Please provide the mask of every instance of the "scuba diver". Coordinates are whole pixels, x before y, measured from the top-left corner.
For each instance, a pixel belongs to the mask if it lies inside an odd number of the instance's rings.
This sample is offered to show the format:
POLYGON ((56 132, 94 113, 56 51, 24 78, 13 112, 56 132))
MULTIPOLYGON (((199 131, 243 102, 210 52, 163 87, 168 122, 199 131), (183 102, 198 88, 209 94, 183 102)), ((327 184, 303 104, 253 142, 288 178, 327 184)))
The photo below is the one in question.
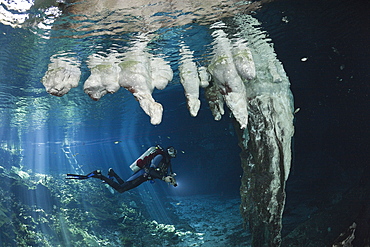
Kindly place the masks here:
POLYGON ((124 181, 116 174, 111 167, 108 171, 108 177, 102 175, 101 170, 96 170, 86 175, 68 174, 67 175, 66 179, 80 179, 97 178, 102 180, 113 188, 120 193, 130 190, 138 186, 144 182, 149 180, 160 179, 166 182, 172 184, 175 188, 177 185, 175 178, 176 174, 172 172, 171 158, 175 158, 177 153, 176 149, 171 146, 165 149, 165 150, 158 145, 154 146, 156 147, 151 147, 138 158, 130 167, 134 172, 132 176, 125 181, 124 181))

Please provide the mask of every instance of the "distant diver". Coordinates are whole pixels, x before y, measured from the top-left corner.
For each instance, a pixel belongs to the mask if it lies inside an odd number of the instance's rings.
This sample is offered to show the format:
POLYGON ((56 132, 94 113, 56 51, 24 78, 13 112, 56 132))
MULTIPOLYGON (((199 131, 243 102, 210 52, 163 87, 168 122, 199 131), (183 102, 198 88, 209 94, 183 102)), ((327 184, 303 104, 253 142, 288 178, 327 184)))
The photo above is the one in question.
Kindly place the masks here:
POLYGON ((175 178, 176 174, 172 170, 171 158, 175 158, 177 153, 176 149, 171 146, 165 149, 165 150, 158 145, 155 146, 151 147, 138 158, 130 167, 134 172, 132 176, 125 181, 124 181, 116 174, 111 167, 108 171, 108 177, 102 175, 101 170, 96 170, 86 175, 68 174, 67 175, 66 179, 80 179, 97 178, 102 180, 113 188, 120 193, 130 190, 138 186, 144 182, 149 180, 152 181, 155 179, 160 179, 166 182, 172 184, 175 188, 177 185, 175 178))

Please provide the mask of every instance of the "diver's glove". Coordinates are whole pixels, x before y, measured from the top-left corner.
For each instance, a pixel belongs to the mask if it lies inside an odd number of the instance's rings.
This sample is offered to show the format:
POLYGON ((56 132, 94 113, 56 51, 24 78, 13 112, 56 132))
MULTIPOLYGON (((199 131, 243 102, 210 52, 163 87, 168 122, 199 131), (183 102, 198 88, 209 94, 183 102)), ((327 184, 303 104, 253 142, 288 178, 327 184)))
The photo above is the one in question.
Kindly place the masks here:
POLYGON ((168 183, 171 183, 175 188, 177 185, 177 183, 175 178, 173 177, 177 175, 174 173, 169 176, 164 177, 163 180, 168 183))

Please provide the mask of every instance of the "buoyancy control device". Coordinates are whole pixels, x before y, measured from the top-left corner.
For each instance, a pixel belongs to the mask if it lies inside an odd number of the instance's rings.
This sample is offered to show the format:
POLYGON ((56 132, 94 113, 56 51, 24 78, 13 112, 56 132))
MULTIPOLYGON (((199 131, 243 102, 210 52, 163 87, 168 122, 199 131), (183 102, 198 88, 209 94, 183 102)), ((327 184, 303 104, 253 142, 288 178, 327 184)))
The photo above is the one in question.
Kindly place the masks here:
POLYGON ((134 172, 136 172, 145 167, 152 159, 155 154, 159 153, 163 153, 163 149, 158 145, 157 146, 153 146, 149 148, 137 159, 130 165, 131 170, 134 172))

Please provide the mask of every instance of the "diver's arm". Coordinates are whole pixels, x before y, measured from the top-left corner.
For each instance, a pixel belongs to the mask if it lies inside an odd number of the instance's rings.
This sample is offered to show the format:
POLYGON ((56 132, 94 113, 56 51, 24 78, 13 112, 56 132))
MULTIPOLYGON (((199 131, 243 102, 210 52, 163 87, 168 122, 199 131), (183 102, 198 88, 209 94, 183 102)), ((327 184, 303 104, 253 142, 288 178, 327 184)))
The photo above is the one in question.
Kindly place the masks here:
POLYGON ((168 170, 171 172, 169 173, 170 175, 174 174, 172 168, 172 164, 170 161, 169 164, 167 172, 168 174, 168 170))
POLYGON ((166 182, 172 184, 175 188, 177 185, 177 183, 175 178, 176 174, 172 172, 172 165, 170 161, 168 164, 168 165, 165 177, 162 178, 162 180, 164 180, 166 182))

